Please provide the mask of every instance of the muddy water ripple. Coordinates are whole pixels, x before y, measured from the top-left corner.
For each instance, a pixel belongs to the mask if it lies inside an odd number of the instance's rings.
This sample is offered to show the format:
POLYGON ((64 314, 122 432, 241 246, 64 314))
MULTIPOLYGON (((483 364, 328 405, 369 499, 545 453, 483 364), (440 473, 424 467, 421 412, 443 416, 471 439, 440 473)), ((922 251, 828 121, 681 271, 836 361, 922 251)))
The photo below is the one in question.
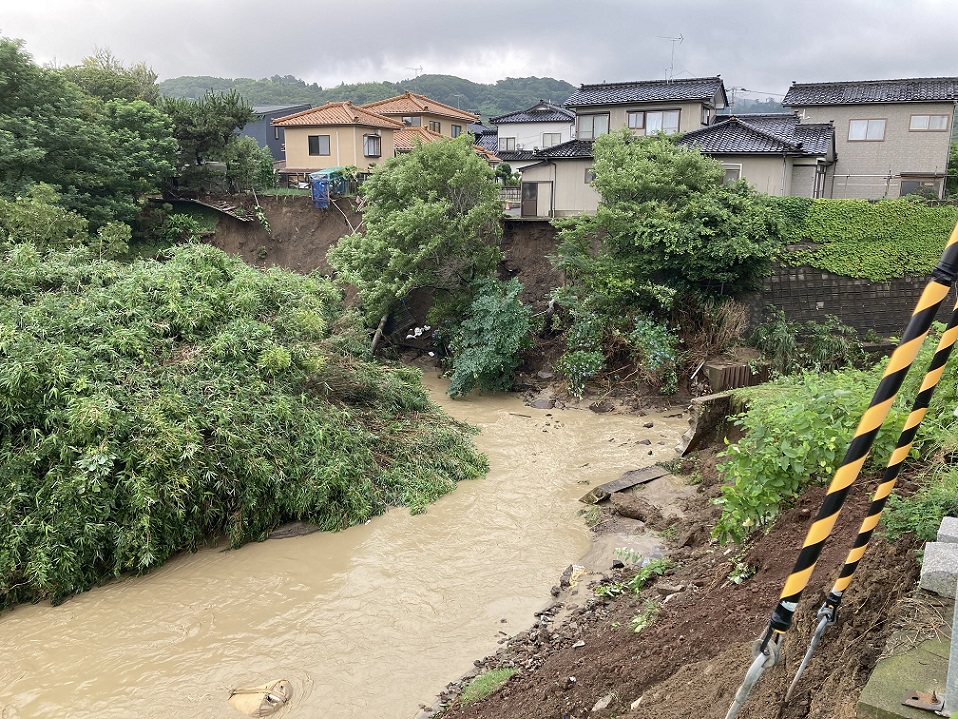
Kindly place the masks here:
POLYGON ((576 501, 592 485, 617 478, 623 471, 674 457, 674 448, 687 426, 685 419, 596 414, 577 410, 534 410, 512 396, 481 397, 453 402, 444 397, 440 381, 426 378, 434 397, 451 415, 482 428, 476 444, 490 457, 491 471, 486 479, 463 483, 420 516, 399 508, 356 528, 255 544, 233 551, 209 549, 174 560, 153 573, 103 586, 57 606, 28 606, 0 615, 0 715, 4 719, 81 718, 118 719, 238 718, 226 701, 231 689, 285 677, 294 684, 293 700, 275 716, 333 719, 410 719, 451 680, 471 669, 473 659, 495 652, 498 639, 527 627, 550 599, 549 590, 565 567, 589 549, 589 534, 576 512, 584 506, 576 501))

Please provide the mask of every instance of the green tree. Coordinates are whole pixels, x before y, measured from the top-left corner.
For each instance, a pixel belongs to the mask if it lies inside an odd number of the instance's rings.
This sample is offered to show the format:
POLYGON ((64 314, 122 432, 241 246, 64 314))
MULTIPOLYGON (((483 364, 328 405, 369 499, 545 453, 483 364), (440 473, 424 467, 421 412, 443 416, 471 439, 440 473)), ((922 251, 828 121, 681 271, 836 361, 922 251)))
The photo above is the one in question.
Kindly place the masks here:
POLYGON ((502 256, 499 248, 501 207, 491 168, 473 152, 471 135, 419 146, 412 152, 389 160, 361 187, 367 201, 365 215, 366 233, 346 236, 327 255, 342 280, 358 287, 366 319, 372 324, 415 289, 429 289, 439 301, 431 319, 436 322, 457 314, 471 299, 474 281, 491 274, 502 256))
POLYGON ((226 177, 231 189, 254 189, 258 190, 272 188, 276 183, 276 176, 272 155, 268 148, 261 148, 252 137, 239 137, 227 145, 224 154, 224 160, 226 164, 226 177))
POLYGON ((948 174, 946 189, 948 196, 958 196, 958 140, 953 140, 950 146, 950 150, 948 166, 947 170, 948 174))
POLYGON ((140 100, 155 105, 160 97, 156 73, 143 62, 127 67, 106 49, 97 48, 94 55, 83 59, 80 65, 61 68, 60 72, 72 82, 76 84, 87 94, 105 101, 120 99, 129 101, 140 100))
POLYGON ((178 98, 165 98, 159 107, 172 119, 174 136, 179 144, 181 166, 192 164, 199 165, 211 160, 221 160, 227 147, 234 139, 236 130, 246 125, 253 118, 252 107, 235 91, 217 94, 211 91, 203 98, 196 101, 178 98))
POLYGON ((695 150, 676 145, 673 138, 663 135, 637 138, 625 131, 600 137, 595 141, 594 186, 602 198, 595 216, 582 216, 562 223, 559 235, 560 245, 554 262, 580 290, 572 290, 579 295, 594 295, 593 306, 608 313, 629 309, 665 310, 677 291, 709 296, 724 295, 751 288, 764 273, 781 244, 779 215, 744 181, 728 186, 721 185, 723 174, 720 164, 695 150))

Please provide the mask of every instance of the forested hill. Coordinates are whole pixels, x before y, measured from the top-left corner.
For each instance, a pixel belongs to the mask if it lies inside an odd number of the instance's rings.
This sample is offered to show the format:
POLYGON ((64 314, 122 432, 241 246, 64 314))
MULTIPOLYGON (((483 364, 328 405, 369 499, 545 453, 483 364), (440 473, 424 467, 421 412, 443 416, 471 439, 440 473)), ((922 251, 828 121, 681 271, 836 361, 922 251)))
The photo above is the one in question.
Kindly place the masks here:
POLYGON ((539 77, 507 78, 492 84, 481 84, 450 75, 430 74, 396 83, 382 82, 343 84, 333 88, 323 88, 314 83, 310 84, 292 76, 257 79, 244 78, 228 79, 204 76, 187 76, 169 79, 159 83, 160 92, 166 96, 199 99, 209 91, 220 92, 235 90, 252 105, 273 105, 307 103, 316 106, 332 101, 351 101, 359 105, 392 97, 408 90, 422 94, 449 105, 467 110, 478 110, 484 118, 530 107, 541 99, 562 103, 578 88, 564 81, 539 77))

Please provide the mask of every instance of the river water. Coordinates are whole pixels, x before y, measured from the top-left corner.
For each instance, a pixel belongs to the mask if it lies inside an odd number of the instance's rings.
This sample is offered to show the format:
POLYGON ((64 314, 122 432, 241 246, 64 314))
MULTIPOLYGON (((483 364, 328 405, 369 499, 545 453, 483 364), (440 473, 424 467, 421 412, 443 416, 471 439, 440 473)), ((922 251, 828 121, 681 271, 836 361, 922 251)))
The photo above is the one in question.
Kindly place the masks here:
POLYGON ((565 568, 589 549, 589 533, 577 512, 585 506, 577 501, 593 485, 618 478, 623 471, 669 459, 688 422, 675 418, 596 414, 586 410, 535 410, 509 394, 449 401, 440 380, 426 377, 433 397, 453 416, 482 428, 475 442, 490 458, 491 470, 486 479, 464 482, 418 517, 401 508, 346 531, 262 542, 231 551, 208 549, 176 559, 148 575, 115 582, 52 607, 47 604, 21 607, 0 615, 0 716, 4 719, 60 718, 135 719, 240 718, 227 701, 230 690, 285 677, 293 683, 293 700, 275 716, 333 719, 411 719, 450 682, 470 670, 474 659, 496 652, 498 639, 526 628, 551 599, 549 591, 565 568))

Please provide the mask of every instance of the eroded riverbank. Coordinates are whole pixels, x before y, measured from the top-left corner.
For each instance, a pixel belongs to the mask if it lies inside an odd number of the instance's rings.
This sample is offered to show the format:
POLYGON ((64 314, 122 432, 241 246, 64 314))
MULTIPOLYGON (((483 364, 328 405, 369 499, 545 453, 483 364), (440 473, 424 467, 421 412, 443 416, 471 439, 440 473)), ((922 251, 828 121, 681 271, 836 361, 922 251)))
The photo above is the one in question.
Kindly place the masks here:
POLYGON ((550 602, 549 590, 565 567, 589 548, 589 532, 577 514, 585 487, 617 478, 624 470, 674 457, 674 448, 688 424, 683 417, 603 415, 581 410, 535 410, 513 396, 480 397, 453 402, 444 397, 440 381, 426 378, 435 398, 454 416, 483 429, 475 442, 490 457, 491 471, 485 480, 466 482, 418 517, 401 508, 345 532, 270 541, 229 552, 211 549, 178 559, 152 574, 111 584, 55 606, 23 606, 0 617, 0 640, 7 649, 0 681, 0 704, 7 717, 239 717, 225 702, 230 689, 284 677, 293 682, 295 696, 283 715, 381 719, 414 717, 452 678, 469 670, 474 659, 495 651, 498 640, 531 624, 533 613, 550 602))

